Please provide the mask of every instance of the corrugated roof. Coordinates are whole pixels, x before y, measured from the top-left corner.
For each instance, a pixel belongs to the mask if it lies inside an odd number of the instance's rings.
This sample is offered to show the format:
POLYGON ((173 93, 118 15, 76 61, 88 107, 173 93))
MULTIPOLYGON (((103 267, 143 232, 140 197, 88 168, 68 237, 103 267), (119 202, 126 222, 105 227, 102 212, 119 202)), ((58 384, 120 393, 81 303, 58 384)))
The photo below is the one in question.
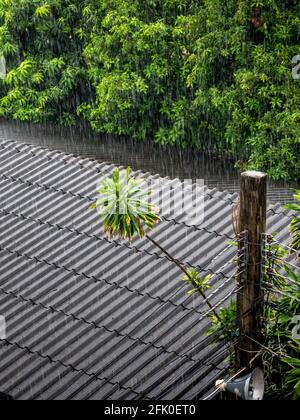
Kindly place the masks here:
MULTIPOLYGON (((215 344, 205 335, 210 323, 203 315, 207 309, 200 297, 187 295, 185 285, 180 283, 181 272, 148 241, 137 239, 130 243, 107 239, 103 234, 97 215, 88 208, 96 195, 95 187, 98 181, 114 169, 113 165, 96 162, 0 138, 0 315, 5 316, 7 323, 7 339, 0 342, 0 391, 19 399, 201 399, 211 390, 216 379, 227 374, 226 348, 225 344, 215 344)), ((234 235, 232 224, 232 208, 239 196, 204 188, 203 193, 205 219, 199 226, 189 226, 189 221, 184 216, 174 219, 166 217, 155 229, 152 236, 187 265, 214 274, 211 300, 214 304, 225 298, 235 286, 233 278, 234 269, 230 261, 236 252, 227 243, 234 235)), ((279 232, 278 240, 287 241, 289 215, 278 205, 269 207, 269 232, 279 232)), ((144 177, 176 188, 180 181, 136 172, 135 176, 144 177)))

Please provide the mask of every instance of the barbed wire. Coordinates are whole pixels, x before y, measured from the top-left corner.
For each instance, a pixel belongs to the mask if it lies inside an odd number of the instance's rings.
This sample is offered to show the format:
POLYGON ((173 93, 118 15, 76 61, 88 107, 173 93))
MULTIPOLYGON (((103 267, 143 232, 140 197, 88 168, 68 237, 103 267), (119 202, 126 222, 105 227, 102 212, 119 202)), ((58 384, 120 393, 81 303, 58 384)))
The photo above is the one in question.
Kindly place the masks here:
POLYGON ((238 292, 240 290, 244 288, 244 286, 240 287, 236 287, 224 297, 216 304, 213 307, 213 308, 208 311, 201 317, 199 321, 200 321, 206 318, 217 309, 225 302, 234 294, 238 292))
MULTIPOLYGON (((299 253, 287 244, 277 241, 272 235, 268 234, 263 234, 264 242, 266 250, 263 254, 263 258, 262 273, 267 276, 271 278, 279 278, 286 281, 287 283, 296 285, 296 286, 300 287, 300 279, 299 282, 295 280, 288 275, 288 271, 286 267, 291 267, 291 268, 300 272, 300 267, 296 265, 292 262, 282 256, 278 255, 276 250, 272 248, 275 244, 282 248, 288 249, 296 253, 299 253), (287 272, 287 275, 282 274, 283 270, 287 272)), ((267 283, 269 287, 275 287, 271 283, 267 283)), ((276 289, 276 293, 282 293, 284 292, 276 289)))
POLYGON ((292 247, 291 246, 279 241, 275 239, 275 237, 269 234, 263 234, 263 235, 269 243, 270 245, 275 244, 276 244, 291 251, 291 254, 295 254, 300 256, 300 251, 292 247))
POLYGON ((300 266, 297 266, 291 262, 276 255, 272 253, 268 253, 267 257, 272 261, 280 263, 284 265, 288 265, 294 269, 299 271, 300 273, 300 266))
POLYGON ((243 270, 233 275, 229 278, 215 290, 207 297, 207 300, 210 300, 224 288, 228 284, 234 279, 239 276, 246 272, 243 270))
POLYGON ((265 285, 267 290, 270 290, 281 295, 289 298, 300 303, 300 299, 297 298, 291 295, 290 294, 278 289, 279 288, 274 287, 274 285, 270 283, 264 282, 261 284, 265 285))
MULTIPOLYGON (((230 249, 232 249, 232 245, 230 244, 228 245, 206 265, 203 267, 206 268, 210 266, 230 249)), ((228 262, 227 262, 214 273, 215 275, 220 274, 220 272, 224 270, 224 268, 225 268, 233 262, 233 260, 237 253, 231 257, 228 262)))
MULTIPOLYGON (((221 267, 216 271, 212 271, 212 276, 215 277, 222 275, 222 277, 227 279, 228 280, 229 280, 233 277, 232 276, 228 278, 229 277, 224 276, 224 269, 230 266, 232 266, 232 268, 235 268, 239 266, 242 261, 246 256, 246 250, 244 254, 243 253, 243 249, 239 250, 237 250, 234 255, 231 256, 228 262, 227 262, 221 267)), ((204 269, 203 271, 207 270, 210 265, 212 265, 212 261, 208 265, 203 267, 204 269)), ((229 247, 231 246, 230 244, 229 247)))
POLYGON ((257 345, 261 347, 262 349, 276 357, 280 358, 284 357, 290 359, 292 359, 293 358, 286 353, 282 352, 278 353, 275 351, 271 349, 267 346, 266 345, 259 342, 252 337, 245 335, 246 338, 253 342, 257 345))
POLYGON ((274 278, 275 277, 279 277, 287 282, 294 284, 300 288, 300 281, 298 282, 294 280, 289 277, 282 275, 279 273, 277 272, 275 273, 268 270, 273 270, 266 266, 262 266, 264 267, 270 272, 265 272, 266 275, 274 278))

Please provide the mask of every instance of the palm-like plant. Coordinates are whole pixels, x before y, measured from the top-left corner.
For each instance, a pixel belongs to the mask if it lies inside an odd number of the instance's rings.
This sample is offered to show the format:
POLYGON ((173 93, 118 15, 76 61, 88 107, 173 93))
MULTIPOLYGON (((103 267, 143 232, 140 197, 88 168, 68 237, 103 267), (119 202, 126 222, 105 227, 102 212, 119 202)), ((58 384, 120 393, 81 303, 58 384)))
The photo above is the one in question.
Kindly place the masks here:
POLYGON ((141 187, 143 180, 139 181, 132 177, 130 168, 127 168, 122 174, 118 168, 114 171, 112 177, 106 177, 97 191, 99 195, 99 199, 92 207, 96 209, 104 222, 104 231, 111 237, 119 235, 123 239, 127 238, 131 241, 136 233, 141 239, 146 235, 145 226, 151 230, 160 219, 157 213, 157 209, 153 207, 149 201, 150 192, 143 191, 141 187))
POLYGON ((199 292, 217 319, 221 322, 220 317, 212 305, 207 299, 205 292, 209 287, 210 276, 203 277, 196 271, 189 271, 180 261, 175 258, 149 235, 146 230, 152 230, 157 223, 161 220, 158 214, 159 210, 152 205, 150 201, 151 191, 145 191, 143 187, 144 180, 136 180, 132 175, 130 167, 121 172, 117 167, 114 171, 112 176, 104 179, 101 184, 98 190, 99 198, 91 207, 97 211, 104 224, 104 231, 111 237, 120 237, 124 239, 128 238, 131 242, 136 234, 141 238, 145 237, 166 255, 168 259, 174 263, 184 274, 183 280, 187 281, 191 284, 193 288, 191 292, 199 292))

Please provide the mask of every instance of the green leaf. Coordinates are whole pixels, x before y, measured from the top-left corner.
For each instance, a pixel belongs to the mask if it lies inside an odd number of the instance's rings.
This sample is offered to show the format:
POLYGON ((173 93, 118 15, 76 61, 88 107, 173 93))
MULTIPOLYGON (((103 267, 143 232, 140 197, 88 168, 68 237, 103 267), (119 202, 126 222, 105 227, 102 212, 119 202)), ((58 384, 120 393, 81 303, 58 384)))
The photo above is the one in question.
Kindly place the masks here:
POLYGON ((46 3, 41 6, 35 9, 35 15, 42 18, 48 16, 50 12, 50 7, 48 3, 46 3))

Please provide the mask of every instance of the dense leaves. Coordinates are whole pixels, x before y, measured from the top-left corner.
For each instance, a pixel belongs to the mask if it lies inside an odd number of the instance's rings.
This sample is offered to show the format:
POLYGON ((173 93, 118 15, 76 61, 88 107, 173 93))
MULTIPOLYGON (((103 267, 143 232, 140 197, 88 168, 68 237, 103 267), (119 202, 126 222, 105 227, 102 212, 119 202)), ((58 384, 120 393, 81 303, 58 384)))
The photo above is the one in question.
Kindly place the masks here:
POLYGON ((0 0, 0 20, 2 24, 0 28, 0 54, 5 56, 8 67, 6 77, 0 87, 0 115, 24 121, 30 120, 35 122, 48 121, 54 121, 67 124, 74 123, 76 107, 80 104, 80 93, 87 89, 86 85, 89 81, 86 77, 85 65, 82 53, 81 29, 84 24, 81 19, 84 1, 52 0, 45 2, 37 0, 0 0))
POLYGON ((299 53, 300 27, 299 5, 297 0, 262 0, 258 2, 242 0, 59 0, 0 0, 0 55, 4 54, 8 62, 9 73, 0 88, 0 115, 17 119, 38 121, 49 120, 70 124, 81 118, 89 122, 95 131, 129 135, 139 139, 152 138, 161 144, 175 144, 184 147, 196 146, 238 154, 240 166, 268 170, 273 178, 298 178, 300 173, 299 153, 300 149, 300 81, 292 78, 292 58, 299 53))
POLYGON ((272 386, 270 390, 274 398, 282 398, 300 400, 300 349, 299 330, 300 298, 300 276, 291 269, 286 267, 287 277, 291 280, 280 288, 282 292, 282 297, 278 300, 277 294, 273 298, 273 302, 268 311, 268 346, 273 350, 274 354, 285 355, 277 360, 272 354, 266 361, 269 365, 269 378, 272 382, 272 386))

